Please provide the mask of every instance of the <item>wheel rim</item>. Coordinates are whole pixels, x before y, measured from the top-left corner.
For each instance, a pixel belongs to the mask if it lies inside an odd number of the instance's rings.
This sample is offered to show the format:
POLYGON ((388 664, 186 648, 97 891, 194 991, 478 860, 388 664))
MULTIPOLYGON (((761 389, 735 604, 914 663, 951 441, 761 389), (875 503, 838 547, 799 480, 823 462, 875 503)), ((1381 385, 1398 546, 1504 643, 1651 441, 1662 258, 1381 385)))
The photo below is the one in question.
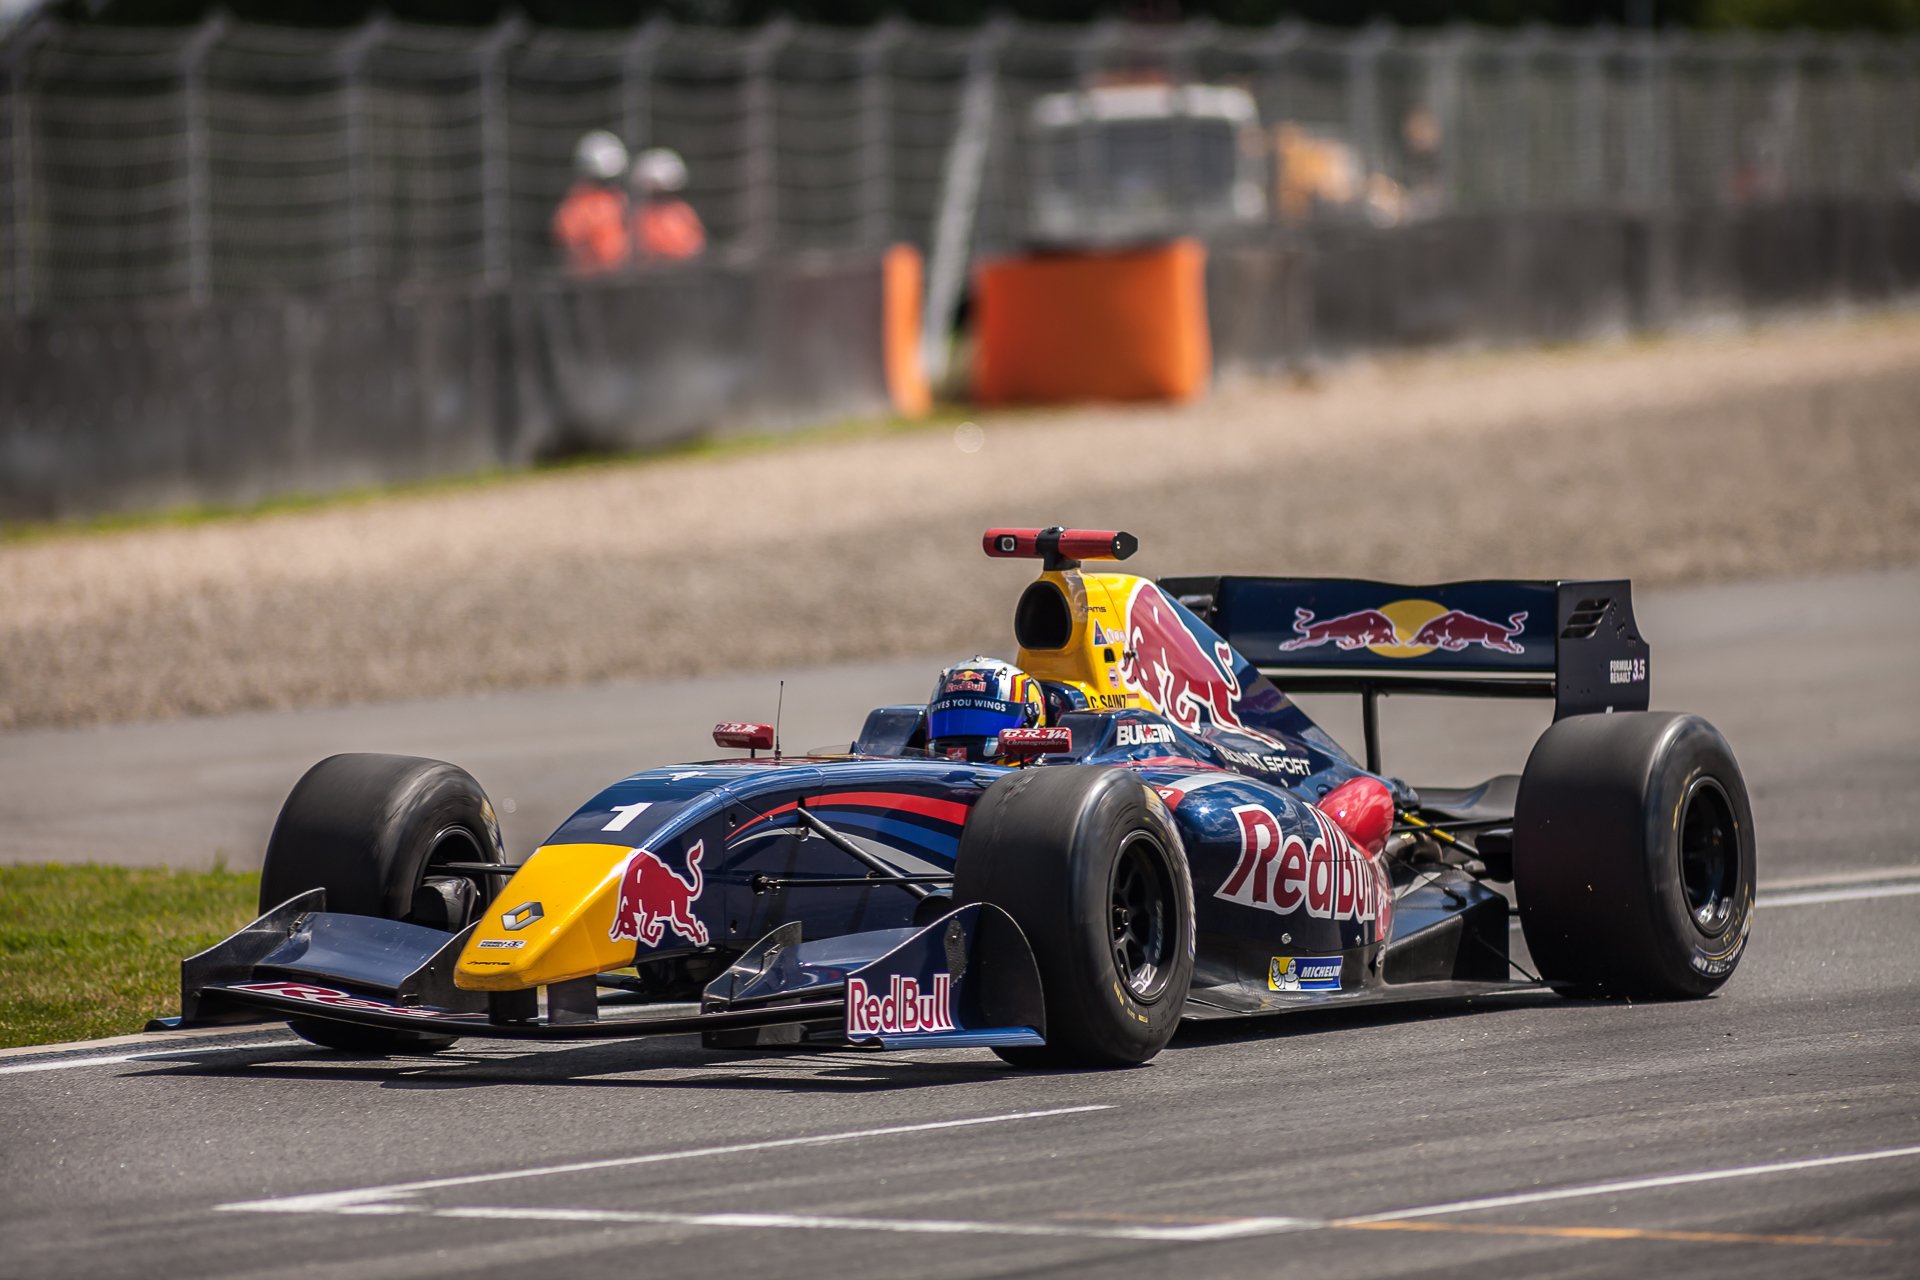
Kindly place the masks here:
POLYGON ((1123 843, 1114 864, 1109 895, 1109 933, 1113 957, 1120 980, 1139 1003, 1153 1003, 1168 986, 1177 945, 1174 896, 1167 856, 1158 839, 1145 832, 1134 832, 1123 843))
POLYGON ((1724 931, 1734 915, 1740 876, 1739 838, 1730 800, 1718 781, 1704 776, 1690 786, 1680 817, 1680 872, 1688 910, 1696 929, 1710 937, 1724 931))
POLYGON ((464 826, 454 825, 441 830, 431 842, 421 873, 422 880, 436 873, 436 869, 450 862, 470 862, 491 861, 485 854, 480 841, 464 826))
POLYGON ((486 854, 481 841, 464 826, 454 825, 442 829, 432 840, 415 886, 416 890, 430 879, 442 877, 460 878, 472 885, 474 892, 466 923, 471 924, 477 913, 483 910, 497 885, 495 877, 472 872, 447 870, 446 863, 493 861, 486 854))

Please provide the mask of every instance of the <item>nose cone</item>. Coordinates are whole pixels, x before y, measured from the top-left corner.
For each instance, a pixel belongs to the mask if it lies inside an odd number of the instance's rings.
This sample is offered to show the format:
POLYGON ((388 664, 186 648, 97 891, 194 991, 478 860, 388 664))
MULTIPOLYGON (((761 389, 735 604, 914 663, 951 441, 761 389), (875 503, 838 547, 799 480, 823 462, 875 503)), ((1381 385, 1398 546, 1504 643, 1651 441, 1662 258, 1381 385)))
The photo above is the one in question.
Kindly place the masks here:
POLYGON ((498 991, 520 990, 587 976, 632 963, 634 943, 609 937, 623 869, 634 850, 623 846, 592 844, 544 845, 518 870, 475 927, 455 966, 454 985, 465 990, 498 991))

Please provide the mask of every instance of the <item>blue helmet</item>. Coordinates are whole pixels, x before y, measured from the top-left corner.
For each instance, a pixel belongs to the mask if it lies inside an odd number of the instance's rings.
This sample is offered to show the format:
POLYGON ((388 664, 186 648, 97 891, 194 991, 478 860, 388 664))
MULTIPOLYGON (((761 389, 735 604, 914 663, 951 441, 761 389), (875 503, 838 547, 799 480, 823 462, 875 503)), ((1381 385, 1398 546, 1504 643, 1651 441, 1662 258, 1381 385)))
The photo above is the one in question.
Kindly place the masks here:
POLYGON ((1046 720, 1045 700, 1039 682, 1010 663, 986 657, 978 657, 941 672, 928 706, 928 748, 933 756, 974 761, 1005 761, 994 748, 1002 730, 1043 726, 1046 720))

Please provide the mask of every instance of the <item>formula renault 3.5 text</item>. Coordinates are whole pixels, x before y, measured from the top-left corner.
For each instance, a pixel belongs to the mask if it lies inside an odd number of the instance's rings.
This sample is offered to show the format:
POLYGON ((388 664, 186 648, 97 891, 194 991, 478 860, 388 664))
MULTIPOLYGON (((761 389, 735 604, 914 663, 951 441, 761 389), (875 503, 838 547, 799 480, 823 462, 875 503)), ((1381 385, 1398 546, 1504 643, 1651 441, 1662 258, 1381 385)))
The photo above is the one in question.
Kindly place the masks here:
POLYGON ((1044 691, 1046 724, 999 733, 994 764, 931 755, 923 706, 879 707, 846 755, 781 757, 767 725, 721 724, 714 739, 750 756, 642 771, 595 793, 522 864, 508 867, 491 803, 471 775, 447 763, 387 755, 338 755, 313 766, 287 798, 265 854, 260 919, 183 965, 183 1025, 282 1018, 309 1040, 346 1050, 424 1052, 466 1036, 555 1039, 701 1032, 711 1045, 987 1046, 1015 1064, 1132 1064, 1154 1057, 1184 1018, 1239 1017, 1399 999, 1470 995, 1532 985, 1510 961, 1508 881, 1539 978, 1569 994, 1700 998, 1725 983, 1740 960, 1752 920, 1756 851, 1749 799, 1728 744, 1700 717, 1648 711, 1649 665, 1624 582, 1467 582, 1415 588, 1363 581, 1235 577, 1161 579, 1082 570, 1081 561, 1126 559, 1130 535, 1055 529, 989 531, 987 554, 1044 561, 1013 613, 1018 667, 1044 691), (1519 774, 1463 790, 1417 788, 1379 773, 1374 700, 1394 691, 1551 696, 1556 714, 1519 774), (1367 708, 1364 761, 1348 754, 1280 689, 1358 692, 1367 708))

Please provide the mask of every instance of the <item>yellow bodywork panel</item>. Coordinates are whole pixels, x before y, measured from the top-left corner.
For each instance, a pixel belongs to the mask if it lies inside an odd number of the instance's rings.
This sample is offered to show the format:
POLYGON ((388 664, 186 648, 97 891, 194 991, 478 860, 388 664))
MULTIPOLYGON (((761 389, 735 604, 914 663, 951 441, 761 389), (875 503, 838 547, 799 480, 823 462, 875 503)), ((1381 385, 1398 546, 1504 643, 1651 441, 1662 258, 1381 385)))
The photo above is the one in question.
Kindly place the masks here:
POLYGON ((513 991, 585 977, 632 963, 636 946, 631 939, 613 940, 610 936, 624 866, 633 848, 601 844, 564 844, 540 847, 520 868, 478 923, 462 951, 454 974, 455 986, 466 990, 513 991), (535 904, 539 917, 528 920, 527 904, 535 904), (515 920, 526 920, 519 929, 507 927, 515 920))
POLYGON ((1086 695, 1090 709, 1103 710, 1150 706, 1140 693, 1126 686, 1121 670, 1128 629, 1128 611, 1134 592, 1143 581, 1134 575, 1084 573, 1072 570, 1043 572, 1038 581, 1055 585, 1066 598, 1072 619, 1072 632, 1064 648, 1049 650, 1020 649, 1016 664, 1040 680, 1076 686, 1086 695))

